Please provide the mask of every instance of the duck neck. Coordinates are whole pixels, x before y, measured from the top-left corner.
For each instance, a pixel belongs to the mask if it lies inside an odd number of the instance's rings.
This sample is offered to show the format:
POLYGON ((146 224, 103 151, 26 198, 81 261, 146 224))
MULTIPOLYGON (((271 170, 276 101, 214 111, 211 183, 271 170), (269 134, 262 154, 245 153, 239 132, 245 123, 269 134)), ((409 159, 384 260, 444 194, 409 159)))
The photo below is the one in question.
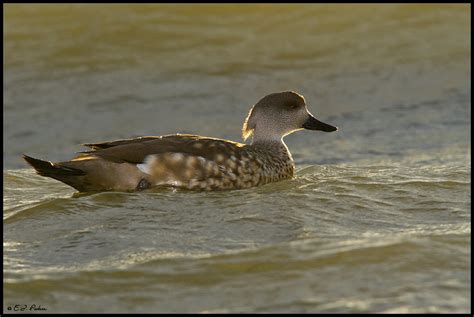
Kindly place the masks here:
POLYGON ((286 146, 283 140, 283 137, 279 136, 270 136, 254 135, 251 145, 264 145, 262 146, 270 145, 277 145, 275 144, 286 146))
POLYGON ((252 144, 254 145, 259 144, 273 144, 277 143, 285 145, 284 144, 283 139, 283 135, 282 133, 278 133, 278 131, 272 131, 268 129, 261 129, 260 130, 258 126, 254 128, 252 144))
POLYGON ((286 154, 291 160, 291 154, 288 149, 284 141, 282 136, 274 137, 261 137, 263 136, 258 137, 258 135, 254 135, 251 145, 258 148, 264 148, 279 149, 278 153, 279 152, 286 154))
POLYGON ((278 175, 282 174, 292 176, 295 167, 293 159, 291 154, 283 140, 283 136, 279 138, 254 138, 251 144, 251 147, 258 152, 265 153, 264 157, 266 168, 278 175), (287 168, 282 168, 282 163, 287 168))
POLYGON ((283 139, 283 137, 288 133, 280 133, 282 132, 277 130, 263 129, 259 129, 257 125, 254 130, 252 141, 251 145, 256 148, 264 149, 264 151, 272 153, 278 156, 284 157, 286 156, 289 160, 289 161, 293 162, 291 154, 283 139))

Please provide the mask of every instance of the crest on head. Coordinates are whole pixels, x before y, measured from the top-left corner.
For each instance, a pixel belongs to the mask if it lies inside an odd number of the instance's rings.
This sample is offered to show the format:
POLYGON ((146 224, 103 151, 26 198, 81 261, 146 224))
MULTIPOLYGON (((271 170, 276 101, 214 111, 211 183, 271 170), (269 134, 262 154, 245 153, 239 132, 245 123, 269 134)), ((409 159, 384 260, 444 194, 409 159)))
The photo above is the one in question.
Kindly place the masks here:
POLYGON ((265 96, 256 103, 250 110, 244 122, 242 129, 242 137, 244 141, 254 134, 258 121, 267 122, 270 120, 275 120, 270 124, 278 124, 278 119, 286 115, 285 111, 292 110, 296 110, 305 106, 305 100, 303 96, 293 91, 282 91, 284 92, 273 93, 265 96))

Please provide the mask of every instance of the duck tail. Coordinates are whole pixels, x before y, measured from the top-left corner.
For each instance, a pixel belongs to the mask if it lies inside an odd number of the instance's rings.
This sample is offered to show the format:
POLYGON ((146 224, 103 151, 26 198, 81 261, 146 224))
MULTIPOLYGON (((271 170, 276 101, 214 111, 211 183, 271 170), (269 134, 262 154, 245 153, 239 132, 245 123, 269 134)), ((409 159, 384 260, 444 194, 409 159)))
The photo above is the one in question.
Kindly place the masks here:
POLYGON ((34 168, 39 175, 51 177, 56 179, 61 180, 65 177, 70 176, 82 176, 86 174, 85 172, 79 169, 64 166, 52 163, 52 162, 40 160, 23 154, 23 159, 34 168))

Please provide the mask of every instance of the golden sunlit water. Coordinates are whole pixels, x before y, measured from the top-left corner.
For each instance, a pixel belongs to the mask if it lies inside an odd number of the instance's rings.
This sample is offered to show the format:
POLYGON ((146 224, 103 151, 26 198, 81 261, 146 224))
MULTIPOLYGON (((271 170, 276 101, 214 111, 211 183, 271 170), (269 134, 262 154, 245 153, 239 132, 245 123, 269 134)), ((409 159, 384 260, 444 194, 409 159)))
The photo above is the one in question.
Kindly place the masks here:
POLYGON ((280 4, 180 4, 20 5, 8 4, 4 6, 4 246, 4 312, 153 312, 250 313, 254 312, 355 313, 466 313, 470 311, 471 181, 471 115, 470 5, 280 4), (284 138, 298 167, 295 179, 244 190, 215 192, 193 192, 169 189, 156 189, 134 193, 109 192, 79 195, 62 183, 36 175, 21 159, 22 153, 53 161, 67 160, 83 148, 78 144, 148 135, 191 133, 240 141, 241 125, 250 107, 264 95, 281 90, 294 90, 305 96, 310 112, 323 121, 339 127, 338 133, 302 131, 284 138))

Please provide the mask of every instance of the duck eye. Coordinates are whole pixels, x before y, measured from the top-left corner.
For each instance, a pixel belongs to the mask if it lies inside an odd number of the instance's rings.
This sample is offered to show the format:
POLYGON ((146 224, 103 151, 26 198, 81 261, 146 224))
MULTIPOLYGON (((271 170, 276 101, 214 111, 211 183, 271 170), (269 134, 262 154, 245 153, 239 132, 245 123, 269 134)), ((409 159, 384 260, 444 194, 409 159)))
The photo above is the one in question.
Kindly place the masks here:
POLYGON ((296 110, 296 109, 300 107, 298 106, 300 105, 296 104, 292 103, 294 104, 288 104, 287 107, 289 110, 296 110))

